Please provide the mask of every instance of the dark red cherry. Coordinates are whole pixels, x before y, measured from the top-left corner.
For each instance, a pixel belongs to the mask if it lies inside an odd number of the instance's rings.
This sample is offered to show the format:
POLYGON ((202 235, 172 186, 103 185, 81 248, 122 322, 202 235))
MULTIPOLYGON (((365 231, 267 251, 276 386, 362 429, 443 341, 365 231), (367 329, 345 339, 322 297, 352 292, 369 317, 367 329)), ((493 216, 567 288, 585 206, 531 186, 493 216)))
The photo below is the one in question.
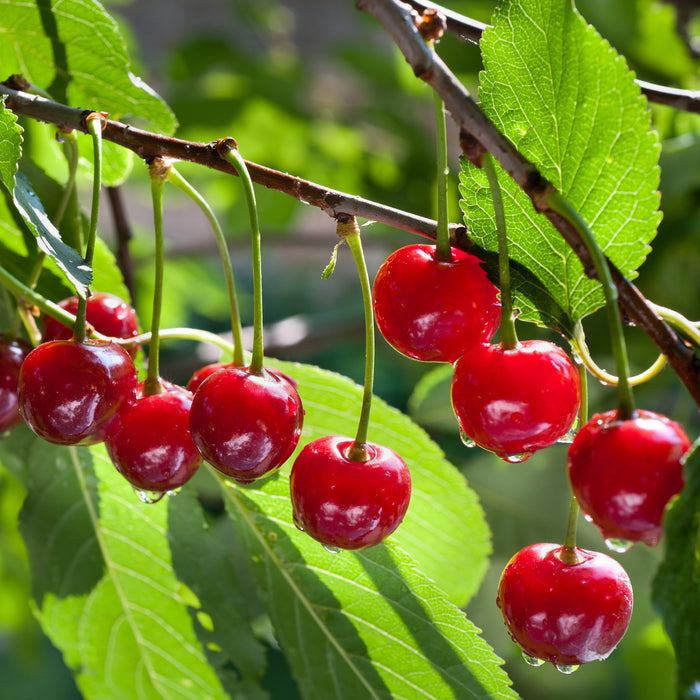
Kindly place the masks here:
POLYGON ((521 648, 528 663, 539 665, 538 660, 553 662, 562 672, 569 673, 581 664, 604 659, 612 652, 627 630, 633 608, 633 594, 629 577, 619 563, 605 554, 575 548, 572 552, 574 563, 567 562, 562 545, 540 543, 526 547, 513 556, 501 575, 498 589, 497 602, 510 636, 521 648))
POLYGON ((118 423, 106 440, 107 451, 116 468, 135 489, 153 492, 166 492, 179 488, 194 475, 202 462, 202 458, 191 437, 189 427, 189 416, 193 395, 184 388, 167 382, 162 393, 144 396, 140 391, 134 401, 121 413, 118 423))
POLYGON ((32 350, 26 358, 20 371, 18 390, 20 412, 28 425, 36 434, 48 441, 59 444, 93 444, 103 441, 120 412, 134 399, 137 382, 137 373, 132 359, 124 349, 112 342, 92 340, 81 342, 70 340, 58 340, 45 343, 32 350))
POLYGON ((305 446, 295 460, 290 477, 290 488, 294 519, 297 526, 312 537, 328 547, 355 550, 377 545, 393 533, 402 521, 409 505, 411 493, 411 479, 409 470, 402 458, 391 449, 374 443, 366 443, 368 458, 365 462, 352 461, 347 454, 354 441, 348 437, 327 436, 315 440, 305 446))
POLYGON ((683 489, 683 457, 690 448, 690 441, 679 424, 662 415, 644 410, 637 410, 632 418, 620 421, 617 411, 613 410, 592 417, 577 433, 568 451, 568 473, 573 492, 586 515, 597 525, 606 540, 613 549, 625 550, 625 542, 631 543, 640 541, 650 546, 657 545, 662 535, 662 523, 666 506, 671 498, 683 489))
POLYGON ((190 417, 190 428, 193 439, 204 459, 220 471, 241 483, 249 483, 274 471, 290 457, 298 442, 301 432, 304 414, 301 400, 294 386, 277 373, 266 369, 254 374, 248 367, 231 367, 212 373, 199 387, 194 396, 190 417))
POLYGON ((31 345, 20 339, 10 339, 0 334, 0 432, 7 431, 22 422, 18 404, 18 383, 20 368, 25 358, 32 349, 31 345))
POLYGON ((435 245, 413 244, 399 249, 389 256, 380 267, 373 284, 373 303, 377 326, 384 337, 397 351, 414 359, 426 361, 454 362, 467 350, 477 344, 488 342, 500 324, 500 305, 497 288, 489 281, 479 259, 472 255, 454 248, 450 263, 437 260, 435 245))
POLYGON ((482 344, 465 353, 456 363, 451 388, 452 404, 464 437, 504 459, 513 462, 524 461, 536 451, 554 443, 567 434, 576 418, 580 403, 580 381, 578 371, 566 353, 555 344, 540 340, 529 340, 518 343, 515 348, 505 349, 497 344, 482 344))
MULTIPOLYGON (((87 300, 86 321, 98 332, 109 337, 126 339, 135 337, 138 333, 138 323, 135 310, 125 301, 112 294, 98 292, 91 295, 87 300)), ((64 339, 71 339, 73 334, 72 328, 68 328, 52 317, 44 315, 42 319, 43 330, 42 341, 64 339)), ((78 297, 74 296, 61 301, 58 305, 65 310, 73 314, 77 313, 78 305, 78 297)), ((134 346, 126 349, 134 357, 138 348, 134 346)))

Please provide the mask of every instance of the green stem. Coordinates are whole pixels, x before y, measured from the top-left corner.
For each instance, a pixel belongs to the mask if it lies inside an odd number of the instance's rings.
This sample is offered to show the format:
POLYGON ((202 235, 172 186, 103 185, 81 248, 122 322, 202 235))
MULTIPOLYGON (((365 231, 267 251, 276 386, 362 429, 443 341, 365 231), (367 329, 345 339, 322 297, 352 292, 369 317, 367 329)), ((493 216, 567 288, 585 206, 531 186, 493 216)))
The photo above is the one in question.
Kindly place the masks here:
MULTIPOLYGON (((85 121, 87 129, 92 138, 93 146, 93 183, 90 221, 84 259, 87 266, 92 269, 97 233, 97 229, 102 181, 102 116, 94 113, 87 116, 85 121)), ((79 296, 78 308, 76 314, 76 321, 73 327, 73 338, 81 343, 86 337, 86 320, 87 300, 89 293, 89 289, 85 297, 79 296)))
POLYGON ((630 371, 625 339, 617 302, 618 296, 617 289, 613 282, 607 260, 596 239, 586 223, 576 209, 558 192, 554 192, 547 197, 547 202, 551 209, 562 216, 572 224, 581 237, 592 259, 603 289, 613 351, 616 363, 618 382, 618 415, 621 420, 628 419, 634 415, 635 408, 631 385, 629 381, 630 371))
POLYGON ((484 159, 484 168, 489 184, 495 213, 498 243, 500 296, 501 300, 501 346, 505 349, 511 349, 517 346, 518 340, 513 315, 510 270, 507 231, 501 190, 492 156, 487 153, 484 159))
POLYGON ((363 252, 359 228, 354 217, 347 223, 338 222, 338 233, 346 239, 351 251, 359 274, 363 299, 365 327, 365 369, 363 395, 360 416, 355 441, 348 450, 347 457, 352 460, 362 462, 369 459, 366 446, 368 435, 370 413, 372 401, 375 358, 375 339, 370 280, 363 252))
POLYGON ((233 350, 233 366, 244 366, 244 357, 241 322, 231 258, 229 252, 227 242, 222 229, 217 218, 209 204, 195 188, 176 171, 174 167, 171 167, 168 174, 168 181, 175 185, 193 199, 203 211, 213 230, 223 265, 228 296, 231 320, 231 325, 234 343, 233 350))
POLYGON ((160 394, 163 390, 159 375, 160 326, 162 310, 164 258, 163 213, 163 192, 165 181, 170 166, 161 158, 155 158, 149 166, 154 222, 154 285, 151 326, 151 342, 148 357, 148 363, 147 376, 144 382, 143 395, 160 394))
POLYGON ((253 274, 254 318, 253 327, 254 333, 252 355, 250 367, 251 373, 259 373, 263 366, 263 314, 261 244, 261 236, 258 219, 257 208, 253 186, 245 161, 235 147, 231 143, 232 139, 225 139, 220 142, 219 149, 220 155, 233 165, 243 184, 249 215, 251 231, 253 274))
POLYGON ((436 244, 436 258, 443 262, 451 262, 452 256, 448 224, 448 183, 449 169, 447 155, 447 142, 445 114, 443 100, 434 92, 434 100, 437 154, 437 221, 436 244))

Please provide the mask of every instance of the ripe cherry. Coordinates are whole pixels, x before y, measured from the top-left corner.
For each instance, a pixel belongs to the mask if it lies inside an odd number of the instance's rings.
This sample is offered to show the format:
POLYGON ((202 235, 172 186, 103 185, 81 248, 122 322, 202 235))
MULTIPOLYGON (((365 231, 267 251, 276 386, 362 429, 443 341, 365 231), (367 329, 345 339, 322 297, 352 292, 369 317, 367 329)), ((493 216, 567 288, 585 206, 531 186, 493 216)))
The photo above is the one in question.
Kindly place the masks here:
POLYGON ((350 437, 327 436, 315 440, 305 446, 295 460, 290 477, 290 487, 295 525, 328 547, 356 550, 376 545, 388 537, 401 523, 408 508, 411 492, 411 479, 409 470, 402 458, 391 449, 374 443, 366 443, 367 462, 349 459, 348 452, 354 442, 350 437))
MULTIPOLYGON (((209 364, 195 371, 189 381, 186 388, 191 392, 195 393, 203 381, 219 370, 233 367, 233 363, 220 362, 209 364)), ((291 383, 295 390, 297 389, 297 383, 292 377, 277 369, 266 366, 266 371, 283 379, 291 383)))
POLYGON ((276 372, 263 369, 256 373, 245 367, 232 366, 214 373, 201 383, 194 396, 190 417, 190 426, 192 437, 204 459, 220 471, 240 483, 249 483, 272 472, 283 464, 292 454, 300 437, 304 414, 301 400, 293 384, 276 372))
MULTIPOLYGON (((97 292, 91 295, 87 300, 86 321, 98 332, 106 336, 126 339, 135 337, 138 333, 138 323, 135 310, 126 302, 113 294, 97 292)), ((62 339, 68 340, 72 338, 73 330, 46 314, 42 319, 43 331, 42 338, 43 342, 62 339)), ((61 301, 58 305, 65 310, 73 314, 77 313, 78 305, 78 297, 74 296, 61 301)), ((126 349, 134 357, 139 349, 135 346, 126 349)))
POLYGON ((33 348, 25 341, 18 339, 10 339, 0 335, 0 433, 9 430, 23 421, 19 411, 18 402, 18 380, 21 366, 25 358, 33 348))
POLYGON ((145 491, 166 492, 179 488, 193 476, 203 460, 191 437, 189 427, 189 416, 193 395, 183 387, 164 382, 163 393, 144 395, 141 383, 135 400, 121 413, 118 423, 106 440, 107 451, 116 468, 134 488, 145 491))
POLYGON ((590 421, 580 429, 569 448, 568 457, 568 473, 573 492, 585 514, 596 524, 611 547, 623 550, 631 546, 626 544, 640 541, 650 546, 658 544, 662 534, 662 522, 666 506, 671 498, 680 492, 683 486, 683 457, 690 447, 690 441, 679 424, 662 415, 639 409, 628 420, 619 420, 617 411, 613 410, 592 417, 590 421))
POLYGON ((496 287, 489 281, 479 259, 461 250, 452 249, 452 261, 444 262, 437 259, 435 245, 415 244, 398 249, 385 260, 375 278, 373 288, 373 303, 377 326, 388 343, 401 353, 417 360, 429 361, 454 362, 467 350, 477 344, 488 342, 500 324, 500 304, 496 287))
POLYGON ((510 636, 521 648, 527 661, 534 666, 549 660, 562 672, 569 673, 581 664, 604 659, 612 652, 627 630, 633 608, 633 594, 629 577, 619 563, 607 555, 577 548, 566 550, 561 546, 549 543, 529 545, 514 555, 503 571, 498 587, 497 602, 510 636))
POLYGON ((567 434, 576 418, 580 403, 580 381, 578 372, 572 361, 559 346, 543 340, 525 340, 508 350, 497 344, 481 344, 471 349, 456 362, 451 390, 452 404, 463 434, 468 439, 508 461, 521 462, 536 451, 552 444, 567 434))
POLYGON ((55 340, 40 345, 28 354, 20 371, 18 389, 20 411, 25 421, 34 432, 47 441, 59 444, 94 444, 104 440, 113 422, 118 419, 119 412, 133 400, 137 384, 137 373, 132 359, 124 349, 112 342, 93 340, 82 342, 70 340, 55 340))

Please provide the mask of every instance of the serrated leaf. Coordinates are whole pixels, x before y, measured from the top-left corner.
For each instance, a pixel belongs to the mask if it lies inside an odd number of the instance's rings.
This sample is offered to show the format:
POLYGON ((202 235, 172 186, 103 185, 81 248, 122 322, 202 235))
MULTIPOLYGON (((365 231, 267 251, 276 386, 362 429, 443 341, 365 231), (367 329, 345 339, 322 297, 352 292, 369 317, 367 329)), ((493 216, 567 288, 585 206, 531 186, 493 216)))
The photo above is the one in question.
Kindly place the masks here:
MULTIPOLYGON (((447 461, 439 447, 408 417, 375 397, 372 405, 369 439, 384 444, 399 453, 409 466, 412 478, 412 495, 408 513, 395 535, 396 540, 419 564, 422 570, 444 590, 455 604, 463 608, 477 589, 485 573, 491 549, 490 532, 476 494, 469 488, 464 477, 447 461)), ((345 377, 314 367, 268 360, 272 364, 294 377, 299 384, 299 392, 306 412, 302 437, 298 450, 312 440, 329 434, 355 436, 363 389, 345 377)), ((284 468, 286 474, 293 464, 291 459, 284 468)))
POLYGON ((227 498, 229 510, 249 548, 274 628, 304 697, 361 700, 365 698, 516 698, 499 660, 464 615, 393 541, 358 552, 330 553, 292 525, 287 479, 282 475, 259 490, 232 487, 227 498))
POLYGON ((5 105, 4 95, 0 100, 0 177, 7 190, 11 192, 14 186, 14 178, 17 171, 17 165, 22 153, 22 129, 19 125, 15 116, 5 105))
POLYGON ((102 448, 58 447, 42 441, 22 426, 0 441, 0 457, 22 482, 29 493, 21 514, 21 528, 31 560, 37 617, 54 643, 61 649, 85 697, 116 700, 178 698, 196 700, 227 697, 201 649, 188 608, 197 609, 198 599, 174 576, 167 534, 167 506, 165 502, 146 508, 112 466, 102 448))
MULTIPOLYGON (((606 255, 630 278, 645 259, 660 219, 658 185, 659 141, 651 129, 650 114, 624 59, 585 22, 569 0, 514 0, 501 4, 480 43, 485 66, 479 90, 482 109, 530 161, 570 200, 590 226, 606 255)), ((521 309, 521 319, 556 328, 571 337, 574 323, 602 305, 603 297, 598 283, 585 278, 579 260, 544 216, 536 214, 529 198, 499 168, 512 260, 514 264, 515 305, 521 309)), ((464 160, 460 186, 465 222, 479 245, 487 251, 496 251, 495 218, 485 174, 464 160)))
POLYGON ((700 617, 700 447, 697 443, 685 462, 685 486, 679 497, 666 513, 664 522, 665 540, 665 557, 660 566, 653 582, 652 595, 653 603, 662 616, 665 628, 674 647, 677 663, 678 698, 689 698, 696 697, 700 683, 700 631, 697 622, 700 617))
POLYGON ((167 134, 172 134, 177 126, 174 116, 162 99, 147 85, 130 71, 130 62, 124 41, 115 22, 96 0, 52 0, 40 3, 0 0, 0 62, 6 75, 20 73, 33 84, 49 92, 56 101, 78 107, 109 112, 113 119, 138 119, 143 126, 167 134))

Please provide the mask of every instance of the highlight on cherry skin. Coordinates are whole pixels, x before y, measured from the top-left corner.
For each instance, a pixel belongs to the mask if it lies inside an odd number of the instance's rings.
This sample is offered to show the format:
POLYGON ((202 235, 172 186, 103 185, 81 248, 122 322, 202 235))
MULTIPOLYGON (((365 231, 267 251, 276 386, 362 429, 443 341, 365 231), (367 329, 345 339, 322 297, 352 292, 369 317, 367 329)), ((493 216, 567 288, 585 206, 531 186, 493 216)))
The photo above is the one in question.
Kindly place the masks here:
POLYGON ((581 390, 578 370, 564 350, 555 344, 544 340, 526 340, 517 343, 514 348, 506 349, 498 344, 480 344, 463 355, 455 364, 451 388, 452 405, 459 424, 463 439, 467 444, 479 446, 510 462, 522 462, 536 452, 564 438, 576 420, 581 400, 581 390))
POLYGON ((524 548, 514 555, 506 566, 499 581, 497 603, 510 637, 520 646, 525 660, 534 667, 550 661, 561 673, 572 673, 582 664, 607 658, 623 637, 629 625, 633 606, 633 593, 629 577, 619 562, 604 554, 578 548, 566 549, 560 545, 549 543, 537 543, 524 548))
POLYGON ((257 373, 251 371, 249 367, 236 367, 232 366, 214 372, 202 382, 195 393, 190 414, 190 429, 193 440, 205 460, 224 474, 243 484, 252 482, 271 473, 282 465, 293 453, 301 434, 304 413, 301 400, 294 384, 284 374, 264 368, 257 373))
POLYGON ((355 442, 352 438, 339 436, 326 436, 308 443, 296 457, 290 475, 290 489, 294 521, 299 528, 331 550, 339 549, 358 550, 379 544, 395 531, 402 521, 409 506, 411 491, 410 471, 402 458, 392 449, 373 443, 364 443, 367 461, 355 461, 348 456, 348 452, 355 442))
POLYGON ((178 489, 193 477, 200 466, 202 458, 191 437, 189 427, 189 416, 193 395, 184 388, 168 382, 163 382, 163 392, 143 395, 144 383, 140 384, 135 400, 121 413, 118 423, 105 441, 108 454, 116 468, 134 488, 142 501, 151 502, 158 500, 159 496, 178 489))
POLYGON ((489 341, 500 324, 500 305, 497 288, 490 282, 477 257, 458 249, 452 249, 452 261, 444 262, 436 259, 436 245, 415 244, 400 248, 390 255, 380 267, 374 280, 372 293, 375 318, 379 329, 386 341, 400 353, 417 360, 453 363, 467 350, 477 344, 489 341))
MULTIPOLYGON (((86 314, 86 321, 98 332, 109 337, 127 339, 137 336, 139 332, 137 316, 132 306, 122 299, 110 293, 96 292, 87 299, 86 314)), ((42 342, 61 339, 70 340, 73 335, 72 329, 64 325, 57 320, 47 315, 42 315, 42 342)), ((73 296, 59 302, 58 306, 75 315, 78 308, 78 296, 73 296)), ((138 346, 129 346, 124 349, 134 358, 138 350, 138 346)))
POLYGON ((31 345, 20 339, 12 339, 0 334, 0 433, 9 430, 22 422, 22 418, 19 411, 18 392, 18 385, 20 369, 25 358, 32 349, 31 345))
POLYGON ((567 461, 569 478, 572 489, 587 519, 597 526, 610 549, 620 552, 625 551, 638 541, 652 547, 659 543, 662 534, 665 509, 670 500, 682 490, 684 484, 683 469, 684 457, 692 445, 680 424, 652 411, 638 410, 628 420, 620 420, 616 409, 592 417, 578 432, 569 448, 567 461))
POLYGON ((123 348, 112 342, 96 340, 77 341, 73 340, 55 340, 39 345, 27 355, 21 367, 18 386, 19 409, 25 422, 40 437, 52 443, 67 445, 79 444, 88 445, 103 442, 121 412, 134 398, 137 385, 137 373, 132 358, 123 348))

